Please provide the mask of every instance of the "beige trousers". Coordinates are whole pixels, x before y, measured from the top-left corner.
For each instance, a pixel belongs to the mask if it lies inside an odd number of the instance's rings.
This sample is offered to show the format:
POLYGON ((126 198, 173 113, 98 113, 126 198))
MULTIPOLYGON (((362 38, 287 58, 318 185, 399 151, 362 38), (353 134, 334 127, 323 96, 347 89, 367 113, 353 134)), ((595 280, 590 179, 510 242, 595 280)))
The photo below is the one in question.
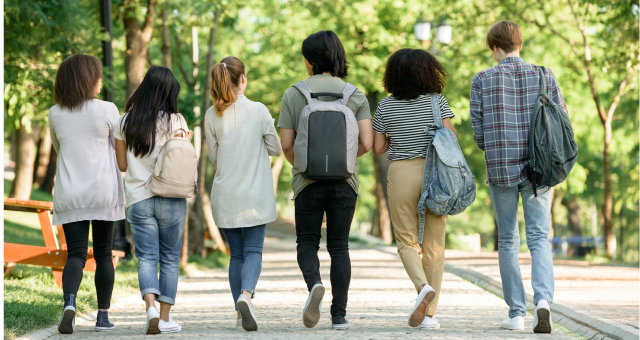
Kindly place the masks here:
POLYGON ((427 209, 426 213, 422 246, 418 244, 419 222, 417 208, 421 193, 425 159, 421 158, 406 160, 392 161, 389 168, 388 179, 388 191, 390 215, 394 230, 398 249, 398 253, 409 276, 417 290, 422 285, 428 283, 436 292, 436 297, 427 310, 426 315, 433 316, 436 312, 439 297, 444 269, 444 260, 446 225, 447 217, 434 214, 427 209))

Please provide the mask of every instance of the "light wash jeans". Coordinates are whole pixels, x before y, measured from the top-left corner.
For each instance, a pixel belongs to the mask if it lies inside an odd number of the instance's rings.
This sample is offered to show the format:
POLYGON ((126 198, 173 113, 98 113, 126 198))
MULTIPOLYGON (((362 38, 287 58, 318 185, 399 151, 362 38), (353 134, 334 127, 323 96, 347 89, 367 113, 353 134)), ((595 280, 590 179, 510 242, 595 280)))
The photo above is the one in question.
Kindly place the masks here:
POLYGON ((163 302, 174 305, 177 291, 180 258, 187 206, 185 198, 168 198, 155 196, 130 205, 126 211, 126 216, 131 226, 135 248, 135 254, 139 261, 138 268, 138 276, 140 289, 142 297, 147 294, 154 293, 157 301, 163 302), (158 278, 158 263, 160 263, 160 274, 158 278))
POLYGON ((550 224, 550 209, 552 197, 548 187, 542 186, 537 189, 538 197, 534 196, 532 186, 528 180, 516 186, 510 187, 503 187, 492 184, 489 185, 491 199, 494 212, 499 231, 499 266, 505 300, 509 308, 509 317, 526 316, 526 294, 522 279, 518 258, 520 239, 518 223, 518 212, 519 192, 522 198, 525 222, 526 241, 532 258, 532 266, 531 281, 534 292, 534 304, 543 299, 552 304, 554 289, 554 278, 552 254, 548 239, 550 224))
POLYGON ((229 270, 229 281, 235 306, 241 293, 246 290, 253 294, 261 272, 262 258, 262 254, 266 228, 266 224, 256 226, 241 228, 226 228, 222 229, 225 236, 228 242, 231 254, 229 270))

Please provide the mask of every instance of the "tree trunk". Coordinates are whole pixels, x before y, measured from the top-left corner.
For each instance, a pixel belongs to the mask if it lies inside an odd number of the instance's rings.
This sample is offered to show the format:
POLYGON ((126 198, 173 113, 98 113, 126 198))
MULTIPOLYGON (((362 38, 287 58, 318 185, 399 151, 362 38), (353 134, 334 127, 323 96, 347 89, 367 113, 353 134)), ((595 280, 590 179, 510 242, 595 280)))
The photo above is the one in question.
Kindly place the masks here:
POLYGON ((620 251, 619 252, 619 256, 620 260, 624 261, 624 232, 624 203, 621 207, 619 214, 619 226, 620 232, 619 230, 620 236, 619 235, 620 240, 619 247, 620 251))
POLYGON ((381 238, 385 244, 392 244, 393 238, 391 228, 391 223, 387 197, 385 188, 386 188, 388 168, 388 161, 385 154, 379 157, 373 156, 374 160, 374 171, 376 180, 375 193, 377 204, 376 214, 377 214, 378 233, 377 237, 381 238))
POLYGON ((24 200, 29 200, 32 187, 35 151, 35 141, 34 134, 26 129, 28 128, 22 123, 16 133, 16 145, 17 149, 16 156, 15 177, 10 192, 9 197, 24 200))
POLYGON ((41 188, 43 185, 47 175, 47 172, 50 159, 50 155, 52 148, 52 144, 51 139, 50 130, 47 126, 43 126, 41 133, 41 137, 39 142, 34 169, 34 173, 33 182, 35 188, 41 188))
POLYGON ((48 193, 53 194, 55 183, 55 178, 57 166, 57 153, 54 148, 51 148, 50 153, 49 160, 46 172, 46 174, 41 187, 42 190, 48 193))
POLYGON ((604 220, 603 231, 603 238, 605 245, 605 249, 609 258, 613 258, 616 252, 615 235, 613 232, 612 217, 612 208, 613 204, 612 199, 611 182, 610 149, 609 151, 612 135, 611 120, 608 119, 605 123, 605 136, 603 157, 604 169, 604 193, 603 216, 604 220))
POLYGON ((124 20, 124 27, 127 32, 126 37, 125 65, 126 77, 126 98, 128 99, 133 94, 144 78, 148 54, 148 46, 152 36, 153 20, 155 12, 154 10, 157 0, 149 0, 145 18, 142 28, 136 18, 136 10, 135 6, 129 6, 125 8, 124 20))
POLYGON ((274 193, 277 193, 278 182, 280 174, 284 164, 284 159, 281 157, 277 157, 279 158, 276 158, 271 168, 273 181, 274 189, 274 193))
POLYGON ((162 17, 163 39, 163 44, 161 48, 163 55, 164 66, 170 69, 172 68, 171 52, 169 27, 167 25, 167 13, 166 9, 162 9, 162 17))
POLYGON ((550 224, 549 239, 551 239, 559 234, 558 225, 554 222, 555 210, 556 206, 561 202, 563 195, 559 194, 557 194, 557 192, 553 186, 550 190, 552 198, 552 202, 550 210, 550 224))
MULTIPOLYGON (((207 157, 205 156, 207 148, 205 135, 205 120, 204 114, 210 106, 210 93, 209 89, 211 85, 211 81, 210 74, 213 67, 214 48, 217 28, 219 20, 220 10, 218 9, 215 13, 214 24, 210 31, 210 36, 208 48, 207 71, 205 79, 203 106, 201 110, 200 129, 202 134, 200 152, 200 156, 198 164, 198 186, 204 189, 205 181, 206 163, 207 157)), ((206 225, 217 244, 221 238, 215 239, 219 233, 217 226, 213 223, 212 213, 210 207, 205 207, 205 201, 209 201, 202 195, 206 195, 203 190, 203 194, 197 196, 195 204, 197 215, 202 228, 199 234, 203 243, 204 228, 206 225)), ((218 244, 219 249, 226 249, 225 244, 218 244)), ((194 60, 198 58, 194 55, 194 60)))
POLYGON ((560 203, 567 208, 568 214, 568 225, 572 235, 577 236, 581 236, 582 234, 581 229, 582 223, 581 219, 582 215, 579 203, 577 197, 574 197, 569 200, 564 200, 560 203))

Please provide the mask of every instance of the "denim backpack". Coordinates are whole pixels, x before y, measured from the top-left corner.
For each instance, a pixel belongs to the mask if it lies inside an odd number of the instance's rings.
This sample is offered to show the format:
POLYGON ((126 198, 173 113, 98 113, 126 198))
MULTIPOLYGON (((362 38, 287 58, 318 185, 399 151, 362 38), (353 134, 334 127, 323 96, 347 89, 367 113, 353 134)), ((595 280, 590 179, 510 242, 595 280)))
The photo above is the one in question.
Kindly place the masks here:
POLYGON ((537 186, 542 185, 551 187, 563 182, 567 177, 575 164, 578 153, 578 147, 574 139, 574 133, 568 115, 547 96, 547 91, 544 67, 538 65, 540 76, 540 96, 535 105, 531 120, 528 139, 529 155, 529 163, 525 168, 527 176, 532 185, 535 196, 537 196, 537 186))
POLYGON ((422 243, 426 208, 438 215, 455 215, 461 213, 475 200, 476 192, 475 178, 465 160, 454 133, 447 128, 443 128, 438 98, 436 94, 431 94, 431 100, 432 110, 435 124, 425 127, 425 133, 434 138, 427 149, 422 187, 422 193, 418 205, 418 212, 420 219, 420 227, 418 239, 418 243, 422 243), (429 131, 430 126, 436 126, 436 131, 429 131))

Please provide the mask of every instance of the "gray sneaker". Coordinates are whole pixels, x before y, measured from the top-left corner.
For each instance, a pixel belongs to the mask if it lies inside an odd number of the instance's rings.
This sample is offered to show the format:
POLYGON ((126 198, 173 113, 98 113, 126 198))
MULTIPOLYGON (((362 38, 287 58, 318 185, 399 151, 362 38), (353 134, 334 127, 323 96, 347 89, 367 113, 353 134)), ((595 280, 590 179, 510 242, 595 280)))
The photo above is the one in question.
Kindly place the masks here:
POLYGON ((303 324, 308 328, 312 328, 316 326, 320 318, 321 314, 321 304, 325 291, 325 287, 320 283, 316 283, 312 288, 309 295, 303 310, 303 324))
POLYGON ((58 324, 58 329, 59 333, 64 334, 72 334, 75 329, 75 319, 76 311, 75 294, 69 294, 64 300, 64 307, 63 312, 58 324))

